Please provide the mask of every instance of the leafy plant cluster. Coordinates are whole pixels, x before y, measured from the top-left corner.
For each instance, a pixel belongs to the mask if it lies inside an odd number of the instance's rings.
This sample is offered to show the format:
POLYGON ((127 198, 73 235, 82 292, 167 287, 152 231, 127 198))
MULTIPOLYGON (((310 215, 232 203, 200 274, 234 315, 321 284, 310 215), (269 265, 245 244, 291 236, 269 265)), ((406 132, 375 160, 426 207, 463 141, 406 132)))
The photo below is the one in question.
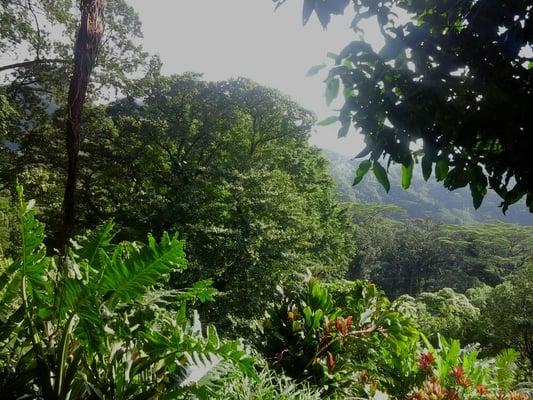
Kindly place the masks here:
POLYGON ((438 336, 438 346, 434 347, 418 329, 412 317, 412 308, 402 301, 391 302, 371 283, 363 281, 343 281, 323 284, 310 274, 302 283, 294 284, 290 290, 279 288, 280 300, 266 312, 258 338, 258 347, 264 354, 272 367, 296 379, 310 381, 322 388, 326 394, 336 398, 372 398, 381 394, 394 398, 437 399, 527 398, 527 391, 514 391, 517 351, 507 349, 493 359, 478 359, 479 351, 474 347, 462 349, 458 340, 448 342, 443 336, 438 336))
POLYGON ((147 242, 114 242, 114 224, 110 222, 74 240, 65 256, 47 255, 43 244, 44 226, 36 220, 34 202, 25 202, 19 189, 17 214, 21 247, 15 260, 2 262, 0 280, 1 309, 0 340, 1 388, 4 398, 89 399, 195 398, 270 399, 372 397, 380 393, 395 398, 425 398, 439 392, 443 398, 489 398, 497 394, 509 399, 526 398, 523 391, 515 391, 515 352, 509 351, 493 359, 477 359, 479 352, 473 349, 461 349, 457 341, 448 342, 439 335, 439 347, 435 348, 421 335, 414 318, 413 308, 402 301, 391 302, 373 284, 363 281, 337 281, 322 283, 312 275, 287 282, 262 320, 255 338, 249 338, 255 349, 245 346, 242 339, 232 340, 221 338, 213 326, 202 327, 198 313, 189 307, 214 298, 208 282, 198 282, 188 289, 171 289, 168 284, 171 274, 179 276, 187 267, 182 242, 174 235, 163 234, 159 242, 149 235, 147 242))
POLYGON ((402 296, 399 300, 412 302, 416 311, 416 318, 422 330, 433 342, 440 333, 446 336, 460 339, 464 343, 474 344, 479 342, 482 346, 482 353, 486 355, 493 355, 507 348, 512 348, 519 352, 518 358, 523 376, 531 375, 531 365, 533 365, 533 349, 531 340, 533 307, 532 297, 533 267, 530 263, 514 273, 504 282, 493 287, 486 285, 468 289, 465 294, 456 292, 449 288, 442 289, 434 293, 422 293, 414 298, 407 296, 402 296))
POLYGON ((213 325, 203 329, 196 312, 190 319, 187 311, 187 303, 211 298, 212 293, 204 283, 185 291, 167 290, 163 286, 171 273, 181 273, 186 267, 182 241, 174 235, 163 234, 159 242, 149 235, 147 243, 127 242, 112 244, 113 224, 109 222, 85 236, 76 239, 65 257, 47 256, 43 246, 44 226, 34 218, 33 203, 20 199, 18 205, 21 245, 19 256, 3 270, 0 279, 2 318, 0 329, 0 361, 2 398, 20 398, 24 397, 54 399, 104 398, 108 399, 177 398, 189 392, 205 399, 213 385, 212 380, 235 370, 256 379, 255 362, 238 341, 222 341, 213 325))

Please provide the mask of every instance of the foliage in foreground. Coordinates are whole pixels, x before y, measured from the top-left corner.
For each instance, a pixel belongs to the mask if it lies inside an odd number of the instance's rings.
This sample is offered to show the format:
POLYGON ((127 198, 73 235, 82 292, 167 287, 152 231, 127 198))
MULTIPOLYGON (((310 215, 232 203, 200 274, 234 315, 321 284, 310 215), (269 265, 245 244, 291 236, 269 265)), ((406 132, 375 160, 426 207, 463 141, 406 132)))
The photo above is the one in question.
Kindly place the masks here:
POLYGON ((380 393, 394 398, 437 399, 527 398, 526 392, 514 391, 517 353, 512 350, 506 350, 493 359, 478 359, 479 350, 474 347, 462 349, 458 340, 449 342, 439 335, 438 347, 433 347, 418 330, 403 302, 390 302, 374 285, 363 281, 322 284, 310 275, 303 286, 298 286, 286 291, 280 288, 280 300, 268 311, 259 336, 259 346, 272 367, 298 380, 308 381, 322 388, 327 395, 336 398, 372 398, 380 393))
POLYGON ((0 280, 0 388, 4 398, 69 399, 258 399, 374 398, 378 394, 395 398, 432 399, 477 399, 486 398, 525 399, 526 391, 515 391, 515 351, 507 351, 493 359, 478 359, 479 350, 473 348, 461 349, 458 341, 449 342, 440 336, 438 348, 420 340, 421 335, 404 302, 391 302, 373 285, 364 281, 340 281, 324 284, 311 275, 280 290, 279 297, 268 312, 255 343, 271 369, 256 370, 265 364, 261 356, 244 347, 240 340, 224 341, 212 326, 202 329, 197 312, 187 313, 187 304, 213 299, 213 291, 207 282, 198 282, 189 289, 181 291, 165 288, 171 274, 178 276, 186 267, 182 241, 165 233, 158 242, 150 235, 146 244, 135 242, 113 243, 113 223, 109 222, 84 236, 77 237, 65 257, 47 256, 43 245, 44 227, 34 217, 33 202, 25 202, 19 189, 18 212, 21 248, 13 261, 2 260, 0 280))
POLYGON ((22 245, 19 257, 8 266, 0 277, 1 312, 0 335, 0 365, 1 375, 0 388, 4 398, 19 398, 74 399, 91 398, 112 399, 175 398, 186 393, 194 393, 199 397, 206 397, 215 379, 236 368, 250 377, 256 377, 253 358, 246 354, 239 341, 221 341, 213 326, 203 330, 196 313, 191 321, 187 318, 186 301, 209 298, 212 291, 204 284, 199 284, 188 291, 163 290, 160 286, 168 280, 169 274, 183 271, 186 267, 182 241, 165 233, 159 242, 149 235, 147 243, 126 242, 111 244, 113 226, 110 222, 86 236, 76 240, 65 258, 48 257, 42 244, 45 227, 34 219, 33 203, 19 199, 20 234, 22 245))

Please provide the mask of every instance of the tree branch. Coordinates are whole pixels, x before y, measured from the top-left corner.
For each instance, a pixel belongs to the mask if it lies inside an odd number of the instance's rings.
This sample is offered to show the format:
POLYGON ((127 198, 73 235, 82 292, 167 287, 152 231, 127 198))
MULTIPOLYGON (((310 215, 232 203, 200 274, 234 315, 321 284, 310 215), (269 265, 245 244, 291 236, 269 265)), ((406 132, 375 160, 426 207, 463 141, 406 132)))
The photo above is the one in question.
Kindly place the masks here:
POLYGON ((19 68, 31 67, 35 65, 41 64, 54 63, 68 63, 69 61, 61 59, 36 59, 34 60, 21 62, 2 66, 0 66, 0 72, 2 71, 19 68))

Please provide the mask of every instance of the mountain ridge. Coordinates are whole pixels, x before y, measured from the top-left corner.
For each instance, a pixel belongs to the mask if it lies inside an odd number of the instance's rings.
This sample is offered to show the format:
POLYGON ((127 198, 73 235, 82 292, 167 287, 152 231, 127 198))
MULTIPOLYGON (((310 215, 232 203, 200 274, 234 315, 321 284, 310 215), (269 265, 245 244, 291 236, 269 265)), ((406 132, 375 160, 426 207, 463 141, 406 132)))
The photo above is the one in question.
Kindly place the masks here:
POLYGON ((370 172, 357 186, 352 186, 355 172, 360 161, 327 149, 322 149, 322 153, 329 162, 329 171, 335 182, 337 193, 342 201, 353 202, 393 204, 404 209, 409 217, 420 218, 427 218, 440 222, 456 224, 466 224, 498 221, 523 225, 533 225, 533 214, 528 211, 524 201, 519 202, 511 206, 505 215, 499 206, 501 201, 497 194, 489 190, 479 210, 474 209, 470 192, 468 188, 462 188, 452 191, 445 188, 441 182, 436 182, 433 175, 427 182, 423 179, 419 165, 415 166, 411 186, 407 191, 400 187, 401 175, 400 166, 391 166, 389 173, 391 188, 388 194, 370 172))

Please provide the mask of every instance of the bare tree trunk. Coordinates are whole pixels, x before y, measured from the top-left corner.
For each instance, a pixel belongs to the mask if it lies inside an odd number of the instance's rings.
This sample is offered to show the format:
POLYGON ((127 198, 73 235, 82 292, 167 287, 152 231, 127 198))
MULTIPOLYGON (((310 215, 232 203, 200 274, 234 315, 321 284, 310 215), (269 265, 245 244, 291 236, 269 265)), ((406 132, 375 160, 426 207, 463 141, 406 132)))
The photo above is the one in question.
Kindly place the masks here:
POLYGON ((74 68, 70 83, 67 108, 68 112, 66 124, 66 147, 68 159, 67 177, 63 202, 63 219, 59 234, 59 248, 63 251, 73 233, 75 224, 77 196, 76 191, 79 169, 79 159, 81 115, 86 96, 89 79, 95 62, 99 46, 104 30, 104 13, 106 0, 81 0, 81 14, 80 25, 74 49, 74 68))

